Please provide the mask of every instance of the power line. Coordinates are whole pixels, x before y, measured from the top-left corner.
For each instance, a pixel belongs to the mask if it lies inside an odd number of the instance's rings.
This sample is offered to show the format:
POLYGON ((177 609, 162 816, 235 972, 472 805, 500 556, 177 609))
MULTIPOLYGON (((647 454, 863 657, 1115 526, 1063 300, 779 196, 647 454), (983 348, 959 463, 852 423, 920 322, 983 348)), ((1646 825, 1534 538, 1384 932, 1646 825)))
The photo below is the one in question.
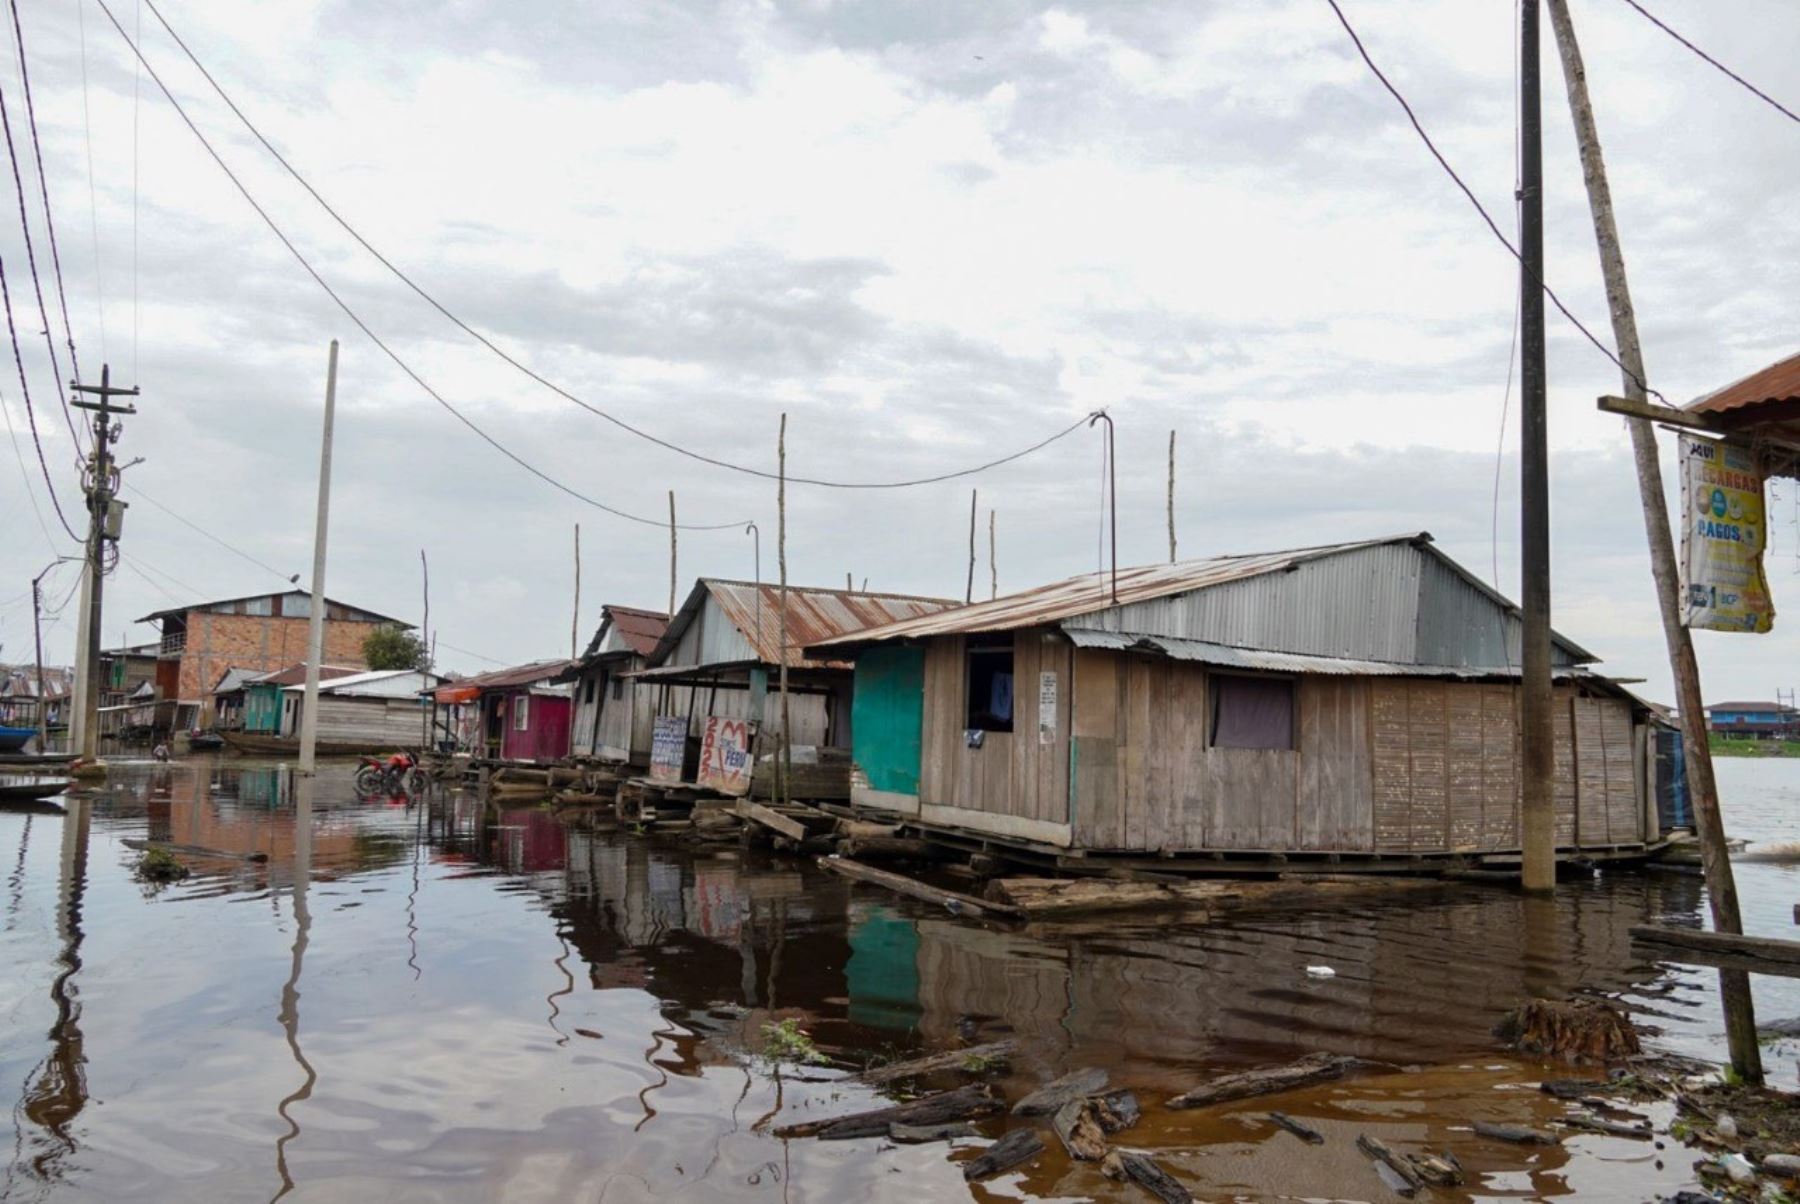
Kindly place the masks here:
POLYGON ((61 550, 57 546, 55 539, 46 523, 32 487, 30 475, 19 446, 16 430, 11 420, 10 409, 5 403, 4 398, 0 396, 0 417, 3 417, 21 474, 20 480, 49 548, 60 555, 61 550))
POLYGON ((1633 381, 1648 394, 1667 404, 1667 399, 1658 391, 1650 387, 1622 363, 1617 355, 1594 335, 1571 311, 1542 277, 1530 271, 1516 246, 1501 230, 1489 212, 1440 151, 1420 122, 1406 98, 1375 63, 1337 0, 1326 0, 1349 36, 1362 60, 1382 85, 1400 106, 1428 151, 1467 199, 1496 238, 1565 318, 1628 379, 1633 381))
POLYGON ((3 300, 9 335, 20 381, 32 437, 47 491, 59 521, 70 538, 80 542, 85 542, 73 529, 63 511, 49 471, 30 396, 22 354, 15 326, 9 288, 6 281, 3 258, 0 258, 0 300, 3 300))
MULTIPOLYGON (((72 441, 79 451, 81 440, 62 389, 63 377, 56 351, 35 258, 35 253, 27 207, 26 195, 4 97, 4 89, 0 87, 0 126, 4 126, 5 138, 16 189, 22 232, 31 276, 44 328, 43 332, 57 388, 57 393, 72 441)), ((23 71, 23 59, 21 55, 21 71, 23 71)))
POLYGON ((176 512, 145 492, 134 483, 122 486, 184 525, 243 559, 279 577, 285 582, 293 585, 297 576, 284 573, 247 552, 233 545, 176 512))
MULTIPOLYGON (((545 377, 504 350, 436 299, 375 247, 315 189, 262 134, 167 21, 153 0, 143 0, 161 25, 246 129, 335 222, 397 279, 451 323, 502 360, 544 388, 618 428, 666 450, 717 468, 775 481, 778 473, 713 457, 658 436, 588 402, 545 377)), ((846 489, 893 489, 934 484, 978 474, 1029 456, 1075 432, 1093 418, 1091 413, 1033 445, 982 464, 922 478, 884 482, 847 482, 787 475, 787 483, 846 489)))
POLYGON ((1743 87, 1758 98, 1792 121, 1800 124, 1800 115, 1777 100, 1713 57, 1651 13, 1635 0, 1624 0, 1627 4, 1657 27, 1704 61, 1743 87))
POLYGON ((93 164, 91 122, 85 31, 85 3, 76 3, 75 8, 77 13, 80 50, 85 152, 90 199, 90 227, 94 268, 95 300, 98 332, 103 361, 108 360, 105 321, 104 290, 97 217, 97 196, 93 164))
MULTIPOLYGON (((47 185, 47 178, 35 114, 35 107, 28 74, 27 58, 17 0, 11 0, 11 10, 19 58, 20 73, 40 191, 58 298, 74 379, 79 380, 81 376, 67 303, 63 277, 47 185)), ((76 435, 77 448, 81 446, 80 436, 76 435)))
POLYGON ((451 651, 461 653, 487 663, 504 666, 509 663, 465 649, 456 646, 440 639, 437 641, 441 647, 451 651))
MULTIPOLYGON (((665 530, 667 522, 633 514, 601 502, 565 484, 541 470, 498 441, 449 402, 373 331, 325 279, 264 209, 203 134, 103 0, 95 1, 134 54, 138 61, 204 149, 256 213, 312 279, 363 334, 432 399, 487 444, 531 474, 565 494, 618 518, 665 530)), ((679 524, 681 529, 696 530, 742 529, 744 520, 713 524, 679 524)))

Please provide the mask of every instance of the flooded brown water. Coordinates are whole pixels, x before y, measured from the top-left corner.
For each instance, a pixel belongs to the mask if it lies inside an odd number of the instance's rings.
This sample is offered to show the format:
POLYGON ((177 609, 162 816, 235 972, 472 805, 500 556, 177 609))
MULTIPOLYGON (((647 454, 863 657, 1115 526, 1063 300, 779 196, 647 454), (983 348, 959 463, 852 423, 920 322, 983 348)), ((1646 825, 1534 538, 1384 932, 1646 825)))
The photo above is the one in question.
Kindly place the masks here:
MULTIPOLYGON (((1561 1108, 1532 1089, 1541 1069, 1494 1053, 1490 1026, 1521 995, 1595 993, 1629 1006, 1660 1048, 1718 1059, 1724 1042, 1710 976, 1634 958, 1626 931, 1633 923, 1698 917, 1704 899, 1696 877, 1618 873, 1563 887, 1553 902, 1532 904, 1495 887, 1198 924, 1162 917, 1012 929, 970 923, 781 857, 611 833, 538 809, 495 810, 455 792, 410 805, 355 800, 345 767, 323 772, 314 790, 309 841, 296 829, 293 779, 279 768, 200 760, 117 771, 106 789, 61 809, 0 811, 0 1090, 10 1102, 0 1196, 10 1200, 1111 1199, 1131 1193, 1057 1153, 984 1185, 965 1187, 958 1166, 975 1148, 776 1139, 775 1126, 883 1102, 843 1075, 870 1060, 1015 1035, 1024 1055, 995 1085, 1010 1099, 1071 1067, 1100 1065, 1146 1100, 1145 1121, 1118 1140, 1156 1155, 1204 1199, 1391 1199, 1351 1143, 1357 1132, 1454 1151, 1471 1173, 1468 1188, 1435 1199, 1650 1199, 1691 1182, 1692 1153, 1596 1136, 1533 1152, 1477 1140, 1466 1128, 1474 1118, 1546 1124, 1561 1108), (1287 1096, 1279 1105, 1333 1138, 1316 1149, 1266 1124, 1267 1102, 1188 1113, 1161 1110, 1159 1101, 1220 1071, 1280 1061, 1317 1049, 1394 1062, 1396 1071, 1287 1096), (130 840, 150 838, 229 854, 189 860, 195 876, 164 888, 138 883, 130 840), (795 1017, 834 1065, 775 1065, 764 1056, 763 1024, 795 1017)), ((1800 764, 1728 761, 1720 765, 1734 834, 1779 840, 1800 836, 1800 764)), ((1750 929, 1788 936, 1800 869, 1755 864, 1738 870, 1750 929)), ((1757 979, 1760 1016, 1800 1016, 1800 991, 1783 979, 1757 979)), ((1775 1049, 1774 1081, 1794 1084, 1793 1051, 1775 1049)))

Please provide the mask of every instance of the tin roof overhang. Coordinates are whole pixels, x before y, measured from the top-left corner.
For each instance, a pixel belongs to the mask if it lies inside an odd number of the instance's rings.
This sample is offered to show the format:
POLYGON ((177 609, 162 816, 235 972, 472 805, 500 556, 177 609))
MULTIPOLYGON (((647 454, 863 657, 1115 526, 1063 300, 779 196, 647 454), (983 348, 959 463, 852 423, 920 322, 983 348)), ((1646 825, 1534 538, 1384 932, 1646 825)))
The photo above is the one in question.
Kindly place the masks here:
MULTIPOLYGON (((1145 636, 1064 626, 1063 631, 1076 646, 1157 655, 1219 668, 1334 676, 1378 676, 1483 679, 1518 677, 1519 669, 1428 665, 1314 655, 1235 647, 1203 641, 1160 636, 1145 636)), ((1561 667, 1552 671, 1558 680, 1606 679, 1585 669, 1561 667)))

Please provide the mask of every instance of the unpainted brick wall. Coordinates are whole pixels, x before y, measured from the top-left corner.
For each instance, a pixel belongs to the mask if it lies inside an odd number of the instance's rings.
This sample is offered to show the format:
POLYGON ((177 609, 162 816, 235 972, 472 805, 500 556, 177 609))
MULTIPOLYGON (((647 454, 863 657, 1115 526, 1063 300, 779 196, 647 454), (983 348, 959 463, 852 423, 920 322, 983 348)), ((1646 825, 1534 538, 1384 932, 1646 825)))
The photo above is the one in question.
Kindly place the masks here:
MULTIPOLYGON (((307 654, 309 619, 189 612, 186 648, 180 666, 179 699, 192 701, 206 698, 228 668, 237 667, 269 672, 302 662, 307 654)), ((324 625, 323 664, 363 668, 362 641, 378 626, 374 623, 327 619, 324 625)))

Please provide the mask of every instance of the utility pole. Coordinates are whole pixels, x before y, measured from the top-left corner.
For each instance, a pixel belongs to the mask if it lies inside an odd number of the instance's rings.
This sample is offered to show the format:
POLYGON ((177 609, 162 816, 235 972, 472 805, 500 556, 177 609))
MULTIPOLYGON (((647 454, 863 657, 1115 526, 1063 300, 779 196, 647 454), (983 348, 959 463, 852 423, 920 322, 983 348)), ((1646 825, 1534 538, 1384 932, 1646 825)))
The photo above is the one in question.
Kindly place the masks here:
POLYGON ((324 591, 333 433, 338 355, 338 341, 330 341, 321 449, 309 631, 308 657, 306 667, 304 703, 301 719, 299 758, 299 771, 303 778, 312 776, 316 766, 317 715, 326 603, 324 591))
MULTIPOLYGON (((420 632, 425 664, 421 679, 427 689, 431 688, 430 675, 433 665, 429 620, 429 582, 428 563, 425 549, 421 548, 422 590, 423 611, 420 632)), ((432 712, 436 706, 434 701, 429 707, 422 703, 422 736, 421 757, 430 752, 432 744, 432 712)))
MULTIPOLYGON (((1689 629, 1681 623, 1678 570, 1662 483, 1659 449, 1649 420, 1628 417, 1654 581, 1676 689, 1676 703, 1682 727, 1687 778, 1696 818, 1709 905, 1715 931, 1740 935, 1742 928, 1733 872, 1728 855, 1706 729, 1698 665, 1689 629)), ((1633 401, 1647 402, 1646 372, 1603 157, 1586 82, 1585 69, 1566 0, 1548 0, 1548 10, 1560 55, 1622 371, 1624 394, 1633 401)), ((1748 974, 1741 970, 1719 970, 1720 988, 1732 1068, 1747 1083, 1761 1083, 1763 1075, 1748 974)))
POLYGON ((571 629, 571 661, 575 660, 578 654, 578 640, 581 612, 580 594, 581 590, 581 573, 580 528, 578 522, 574 526, 574 606, 571 629))
POLYGON ((1555 889, 1555 863, 1553 694, 1551 676, 1549 518, 1543 255, 1539 0, 1520 0, 1520 68, 1521 434, 1522 664, 1520 703, 1521 731, 1521 886, 1530 893, 1549 893, 1555 889))
POLYGON ((990 600, 997 598, 997 547, 996 524, 996 511, 990 507, 989 536, 990 582, 990 600))
POLYGON ((672 621, 675 611, 677 584, 677 529, 675 493, 671 488, 668 492, 669 508, 670 567, 670 578, 668 612, 668 616, 672 621))
POLYGON ((91 763, 97 761, 99 680, 103 583, 106 543, 116 543, 120 535, 125 504, 116 500, 118 471, 108 451, 115 434, 114 416, 136 414, 134 406, 113 404, 113 397, 138 395, 139 389, 110 386, 110 365, 103 365, 100 386, 70 385, 79 396, 71 400, 72 406, 95 412, 92 448, 83 481, 90 515, 85 568, 91 587, 86 593, 85 628, 78 649, 77 675, 84 683, 79 747, 72 750, 80 761, 91 763), (85 400, 86 394, 99 398, 95 401, 85 400))
POLYGON ((788 415, 782 412, 778 437, 778 543, 779 597, 778 683, 782 730, 778 756, 777 795, 781 802, 791 801, 791 718, 788 693, 787 616, 788 593, 786 547, 786 517, 785 436, 788 415))
POLYGON ((978 491, 972 489, 969 528, 968 555, 968 565, 965 598, 965 604, 972 603, 973 580, 976 562, 976 528, 978 491))
POLYGON ((46 694, 41 635, 41 582, 46 575, 65 559, 59 556, 32 580, 32 593, 37 701, 38 753, 47 753, 47 715, 46 694))
POLYGON ((1176 435, 1176 431, 1171 429, 1169 439, 1167 505, 1167 517, 1170 564, 1176 563, 1177 558, 1177 544, 1175 516, 1176 435))

